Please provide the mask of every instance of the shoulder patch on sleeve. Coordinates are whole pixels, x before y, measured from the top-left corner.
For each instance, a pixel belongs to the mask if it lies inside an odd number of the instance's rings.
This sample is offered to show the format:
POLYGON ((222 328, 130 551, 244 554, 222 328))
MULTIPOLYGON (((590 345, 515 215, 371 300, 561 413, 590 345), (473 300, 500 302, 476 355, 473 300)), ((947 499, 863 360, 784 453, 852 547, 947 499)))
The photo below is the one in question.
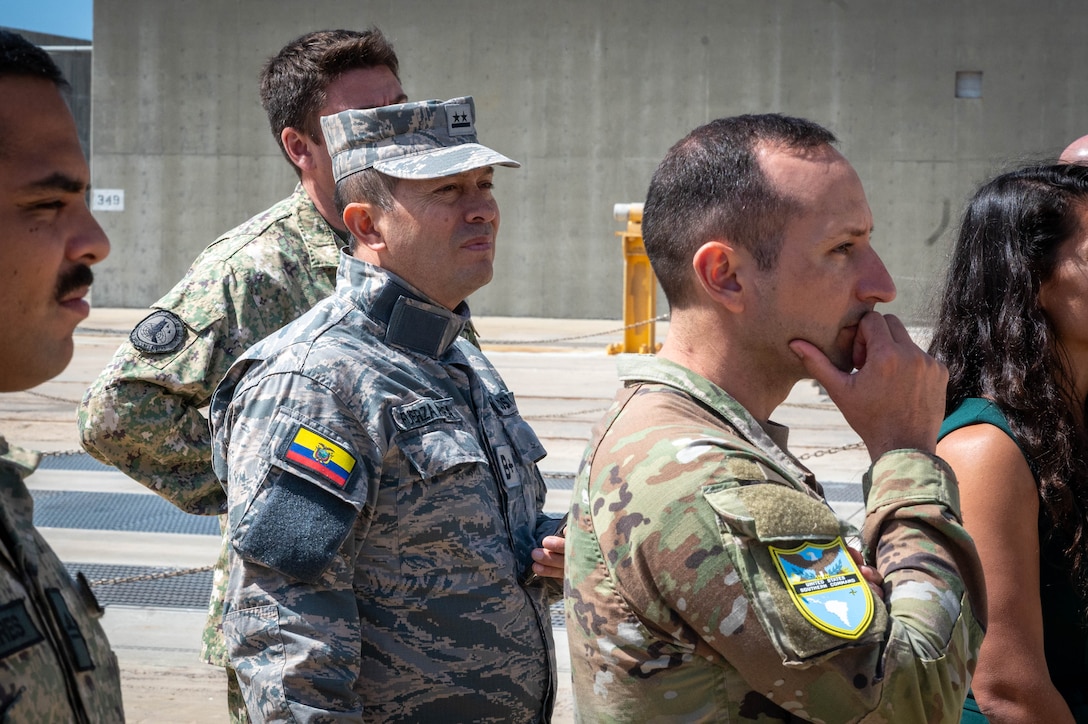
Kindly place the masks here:
POLYGON ((347 449, 303 424, 299 425, 284 453, 285 462, 319 475, 339 488, 344 488, 357 462, 355 457, 347 449))
POLYGON ((135 348, 145 353, 154 354, 171 353, 176 351, 182 347, 186 338, 186 327, 179 317, 172 312, 164 310, 156 310, 135 326, 130 334, 129 339, 135 348))
POLYGON ((873 618, 874 608, 872 593, 845 546, 841 537, 827 543, 806 542, 794 548, 784 549, 772 545, 768 547, 778 571, 794 604, 806 620, 822 631, 833 636, 853 640, 865 632, 873 618))

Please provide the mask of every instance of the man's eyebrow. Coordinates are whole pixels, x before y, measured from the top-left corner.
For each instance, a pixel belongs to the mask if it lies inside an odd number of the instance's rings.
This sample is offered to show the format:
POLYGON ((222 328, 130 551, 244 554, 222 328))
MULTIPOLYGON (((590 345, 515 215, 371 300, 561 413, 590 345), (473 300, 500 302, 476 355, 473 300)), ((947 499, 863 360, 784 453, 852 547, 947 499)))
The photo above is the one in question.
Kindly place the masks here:
POLYGON ((27 184, 26 189, 32 191, 40 191, 57 190, 69 193, 83 193, 88 190, 89 185, 82 180, 72 177, 60 172, 56 172, 42 179, 27 184))
POLYGON ((874 226, 867 229, 859 228, 849 228, 845 230, 845 235, 853 237, 860 237, 868 235, 872 235, 875 228, 874 226))

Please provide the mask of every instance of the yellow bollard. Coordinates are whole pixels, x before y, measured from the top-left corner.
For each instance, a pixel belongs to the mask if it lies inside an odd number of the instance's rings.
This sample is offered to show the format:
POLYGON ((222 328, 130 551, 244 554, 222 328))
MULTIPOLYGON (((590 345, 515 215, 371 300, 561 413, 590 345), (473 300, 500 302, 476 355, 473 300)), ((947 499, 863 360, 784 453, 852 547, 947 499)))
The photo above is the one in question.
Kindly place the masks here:
POLYGON ((644 247, 641 227, 643 204, 639 203, 615 204, 613 213, 615 220, 627 222, 627 230, 615 234, 623 239, 624 265, 624 295, 623 306, 625 331, 623 344, 610 344, 607 350, 609 354, 628 353, 650 354, 660 349, 660 345, 655 343, 656 280, 644 247))

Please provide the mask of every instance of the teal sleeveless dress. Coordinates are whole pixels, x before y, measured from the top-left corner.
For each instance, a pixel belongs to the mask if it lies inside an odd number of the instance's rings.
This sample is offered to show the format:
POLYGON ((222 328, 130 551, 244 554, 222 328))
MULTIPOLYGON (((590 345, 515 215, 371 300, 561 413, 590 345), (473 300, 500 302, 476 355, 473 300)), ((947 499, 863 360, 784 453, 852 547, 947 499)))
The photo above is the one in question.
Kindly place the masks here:
MULTIPOLYGON (((1084 604, 1079 599, 1062 565, 1063 556, 1046 534, 1050 527, 1044 512, 1040 511, 1039 525, 1040 537, 1040 577, 1042 617, 1044 622, 1044 653, 1052 682, 1068 704, 1078 724, 1088 724, 1088 632, 1085 628, 1084 604)), ((1003 413, 991 401, 980 398, 968 398, 944 420, 939 435, 939 439, 960 428, 982 423, 990 424, 1001 430, 1020 446, 1003 413)), ((961 724, 988 724, 988 720, 980 711, 973 695, 969 693, 964 705, 961 724)), ((1025 458, 1038 484, 1036 466, 1025 453, 1025 458)))

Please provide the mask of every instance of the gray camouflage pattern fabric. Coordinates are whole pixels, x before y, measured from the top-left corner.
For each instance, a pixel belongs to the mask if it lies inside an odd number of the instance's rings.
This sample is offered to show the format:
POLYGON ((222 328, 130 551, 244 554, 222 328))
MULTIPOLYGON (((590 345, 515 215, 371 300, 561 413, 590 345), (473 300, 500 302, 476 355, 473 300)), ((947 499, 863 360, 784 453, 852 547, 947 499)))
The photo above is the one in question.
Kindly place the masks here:
POLYGON ((786 428, 759 425, 736 401, 708 380, 665 359, 644 358, 620 363, 625 386, 595 432, 574 488, 567 538, 566 607, 578 720, 585 722, 956 722, 969 687, 983 633, 985 610, 983 578, 974 545, 961 525, 957 488, 951 470, 938 458, 915 450, 892 451, 877 459, 865 477, 866 516, 861 536, 865 556, 884 576, 884 604, 874 597, 874 616, 854 641, 824 632, 803 616, 773 562, 769 547, 792 549, 811 542, 825 543, 854 532, 828 508, 816 479, 785 451, 786 428))
MULTIPOLYGON (((237 358, 254 343, 293 320, 334 291, 340 241, 299 185, 292 195, 220 237, 195 260, 185 277, 152 307, 172 312, 185 324, 185 345, 175 353, 145 354, 126 341, 85 394, 77 414, 82 446, 95 458, 124 472, 188 513, 212 516, 226 512, 226 495, 211 466, 211 441, 208 422, 200 410, 209 404, 213 391, 237 358)), ((226 666, 228 659, 220 627, 222 602, 226 581, 226 549, 225 542, 214 575, 202 656, 209 663, 226 666)))
POLYGON ((211 407, 216 469, 229 491, 231 559, 224 630, 251 716, 260 721, 477 722, 532 722, 550 719, 556 678, 546 587, 518 583, 531 567, 530 552, 558 523, 542 513, 546 487, 535 463, 546 454, 496 371, 478 349, 457 334, 467 319, 467 306, 452 313, 430 302, 403 280, 343 254, 336 293, 295 322, 245 353, 216 392, 211 407))
POLYGON ((118 662, 98 621, 103 613, 85 580, 77 584, 33 525, 33 500, 23 481, 37 466, 40 455, 11 446, 0 436, 0 718, 5 722, 47 723, 60 722, 90 722, 108 724, 124 721, 118 662))
POLYGON ((469 96, 443 101, 435 100, 419 101, 368 109, 351 109, 321 119, 322 128, 333 163, 333 174, 337 181, 371 167, 389 176, 406 179, 429 179, 449 176, 490 165, 520 167, 519 163, 477 142, 474 99, 469 96))

